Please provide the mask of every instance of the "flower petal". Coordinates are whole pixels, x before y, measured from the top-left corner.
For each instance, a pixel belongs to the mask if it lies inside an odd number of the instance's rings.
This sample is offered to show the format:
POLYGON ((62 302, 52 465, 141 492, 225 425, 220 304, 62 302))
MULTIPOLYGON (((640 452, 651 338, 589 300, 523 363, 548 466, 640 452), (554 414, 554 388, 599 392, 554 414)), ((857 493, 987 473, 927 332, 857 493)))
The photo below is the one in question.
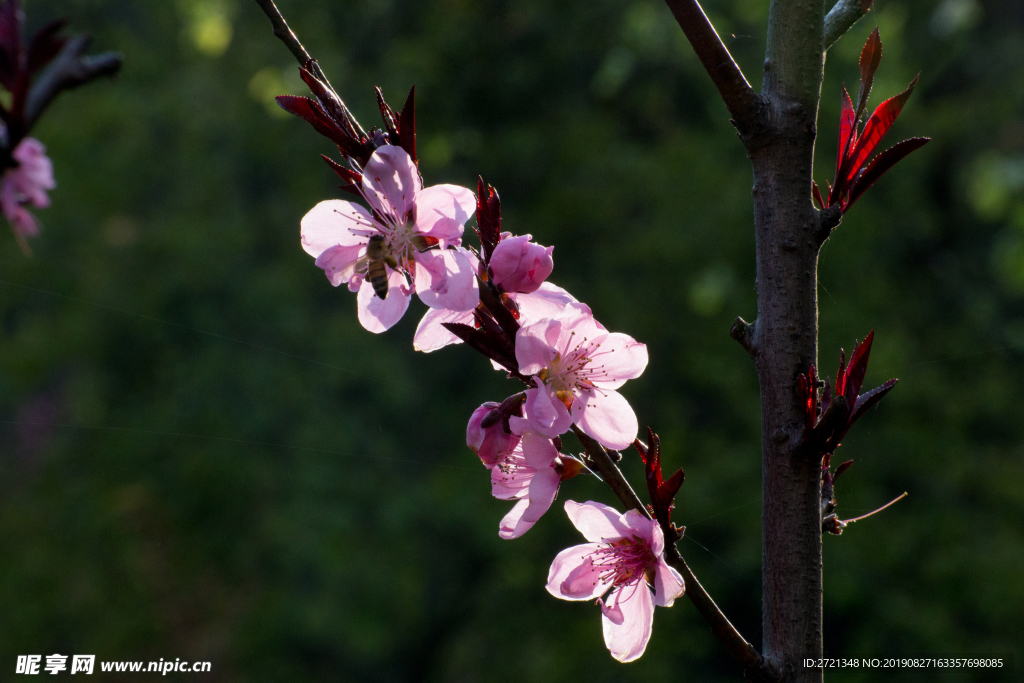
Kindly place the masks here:
POLYGON ((632 536, 632 530, 628 524, 624 523, 622 516, 617 510, 601 503, 590 501, 582 504, 569 500, 565 504, 565 511, 574 525, 584 536, 591 543, 609 542, 632 536))
POLYGON ((565 290, 549 282, 544 282, 536 292, 528 293, 513 293, 509 296, 515 301, 519 308, 521 325, 527 325, 543 318, 552 318, 560 315, 568 304, 576 301, 574 297, 565 290))
POLYGON ((593 599, 607 590, 608 585, 597 579, 590 581, 583 581, 580 577, 591 571, 597 571, 591 561, 591 556, 601 547, 597 543, 587 543, 568 548, 560 552, 553 561, 549 571, 548 581, 546 587, 549 593, 558 598, 569 600, 589 600, 593 599), (565 593, 563 586, 570 575, 574 575, 579 581, 573 584, 574 587, 581 587, 586 584, 591 583, 594 587, 588 591, 565 593))
POLYGON ((627 448, 636 438, 638 431, 638 422, 634 411, 625 398, 615 391, 599 389, 584 394, 573 403, 573 421, 586 433, 608 448, 619 450, 627 448))
POLYGON ((527 464, 537 470, 554 467, 554 459, 558 457, 558 452, 551 440, 536 433, 527 431, 522 436, 523 454, 527 464))
POLYGON ((412 208, 422 187, 418 171, 407 152, 399 146, 385 145, 377 148, 363 169, 363 195, 372 207, 382 214, 400 221, 404 220, 408 211, 412 208))
POLYGON ((602 606, 602 624, 605 642, 612 656, 620 662, 630 662, 639 658, 645 650, 650 638, 652 630, 654 603, 652 592, 643 581, 639 581, 635 584, 619 586, 612 594, 608 606, 602 606))
POLYGON ((616 389, 624 384, 626 380, 638 377, 642 374, 648 363, 648 353, 646 345, 635 341, 632 337, 621 333, 608 333, 600 342, 600 348, 592 352, 591 356, 594 360, 595 365, 600 365, 605 378, 594 377, 593 381, 603 388, 616 389))
POLYGON ((472 311, 451 311, 444 309, 428 309, 418 326, 414 336, 414 350, 426 353, 433 352, 447 345, 461 343, 460 339, 443 327, 441 323, 460 323, 472 325, 474 320, 472 311))
POLYGON ((679 572, 667 564, 663 557, 659 557, 655 569, 655 604, 664 607, 671 607, 675 598, 683 596, 685 590, 685 583, 679 572))
POLYGON ((362 245, 357 244, 348 246, 333 246, 323 251, 316 259, 316 266, 324 270, 326 275, 333 286, 337 287, 343 283, 347 283, 355 273, 355 267, 360 254, 363 249, 362 245))
POLYGON ((505 539, 517 538, 530 529, 550 507, 557 492, 560 478, 553 468, 548 468, 535 473, 530 483, 528 498, 520 500, 510 513, 503 519, 500 526, 499 535, 505 539))
POLYGON ((319 203, 302 218, 300 225, 301 244, 304 250, 312 256, 317 257, 330 247, 365 244, 368 239, 364 236, 352 233, 352 229, 365 231, 374 229, 375 224, 369 211, 361 205, 341 200, 327 200, 319 203))
POLYGON ((391 328, 401 319, 408 307, 411 296, 411 292, 407 289, 404 276, 400 273, 389 269, 388 281, 389 289, 386 299, 382 300, 376 296, 372 285, 368 280, 364 280, 357 295, 358 313, 358 320, 366 330, 375 333, 381 333, 391 328))
POLYGON ((525 416, 529 423, 531 430, 549 438, 561 435, 569 429, 572 423, 572 417, 564 404, 550 391, 545 384, 538 388, 533 388, 526 390, 526 400, 524 406, 525 416))
POLYGON ((517 360, 520 367, 520 372, 527 376, 536 374, 547 367, 553 356, 553 348, 558 348, 557 344, 562 331, 562 321, 554 319, 542 319, 532 324, 523 325, 516 334, 515 347, 517 360))
POLYGON ((456 311, 472 311, 479 303, 479 293, 475 270, 465 252, 458 250, 445 249, 439 251, 417 252, 414 256, 417 263, 428 267, 422 269, 417 266, 416 288, 420 299, 431 308, 441 308, 456 311), (420 270, 429 270, 429 277, 420 277, 420 270))
POLYGON ((446 184, 432 186, 422 190, 416 197, 416 232, 448 241, 460 238, 463 233, 464 225, 474 213, 476 208, 476 194, 467 188, 446 184))

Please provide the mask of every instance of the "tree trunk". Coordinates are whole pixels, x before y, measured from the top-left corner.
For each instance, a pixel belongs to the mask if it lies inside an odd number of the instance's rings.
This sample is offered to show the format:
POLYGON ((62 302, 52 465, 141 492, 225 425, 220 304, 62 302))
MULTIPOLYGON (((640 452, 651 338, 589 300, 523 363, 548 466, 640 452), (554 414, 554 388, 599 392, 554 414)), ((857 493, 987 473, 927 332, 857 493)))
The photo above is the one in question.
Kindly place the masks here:
POLYGON ((819 213, 812 205, 810 192, 817 112, 823 71, 822 33, 823 7, 820 0, 772 0, 770 11, 762 96, 765 107, 760 128, 743 135, 754 169, 753 199, 756 240, 758 315, 751 340, 760 382, 762 421, 763 531, 763 656, 789 681, 822 681, 821 669, 804 667, 803 659, 822 656, 822 600, 820 494, 820 463, 801 454, 804 414, 797 390, 797 377, 817 361, 817 270, 819 213))

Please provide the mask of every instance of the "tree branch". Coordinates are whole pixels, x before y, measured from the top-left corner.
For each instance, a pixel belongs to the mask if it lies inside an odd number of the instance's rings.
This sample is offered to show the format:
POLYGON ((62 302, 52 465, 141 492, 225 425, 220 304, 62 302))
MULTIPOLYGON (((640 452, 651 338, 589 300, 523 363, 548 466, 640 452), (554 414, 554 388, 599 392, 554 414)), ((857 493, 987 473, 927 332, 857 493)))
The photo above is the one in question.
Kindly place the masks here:
POLYGON ((574 424, 571 429, 583 445, 599 473, 624 505, 628 508, 637 510, 650 519, 651 515, 623 475, 604 447, 594 439, 583 432, 574 424))
MULTIPOLYGON (((680 537, 675 529, 663 529, 667 539, 665 554, 666 561, 678 571, 684 579, 686 594, 710 626, 713 634, 722 642, 733 657, 743 668, 750 680, 760 683, 774 683, 778 677, 759 653, 734 627, 696 578, 676 549, 674 541, 680 537)), ((650 519, 650 514, 608 453, 602 445, 574 425, 572 429, 583 445, 599 473, 624 505, 628 508, 637 510, 650 519)))
POLYGON ((319 66, 310 56, 276 6, 274 0, 256 0, 257 4, 261 7, 272 23, 274 30, 274 35, 282 41, 299 62, 300 66, 306 67, 309 62, 313 61, 311 72, 321 81, 329 85, 329 82, 319 66))
POLYGON ((120 69, 122 58, 118 53, 110 52, 92 56, 84 55, 90 40, 87 35, 78 35, 69 39, 59 53, 55 60, 35 83, 28 93, 25 112, 25 124, 24 128, 26 132, 36 123, 43 112, 59 93, 83 85, 101 77, 114 75, 120 69))
POLYGON ((667 4, 722 97, 738 129, 743 133, 755 128, 761 108, 761 98, 751 87, 704 12, 697 0, 665 0, 667 4))
POLYGON ((839 0, 829 12, 824 20, 823 51, 827 50, 858 21, 868 12, 874 0, 839 0))
POLYGON ((780 676, 770 667, 768 663, 731 623, 699 582, 678 552, 674 544, 666 544, 665 557, 667 563, 681 573, 685 583, 686 594, 709 625, 713 634, 722 642, 732 656, 743 668, 748 680, 761 683, 773 683, 780 680, 780 676))

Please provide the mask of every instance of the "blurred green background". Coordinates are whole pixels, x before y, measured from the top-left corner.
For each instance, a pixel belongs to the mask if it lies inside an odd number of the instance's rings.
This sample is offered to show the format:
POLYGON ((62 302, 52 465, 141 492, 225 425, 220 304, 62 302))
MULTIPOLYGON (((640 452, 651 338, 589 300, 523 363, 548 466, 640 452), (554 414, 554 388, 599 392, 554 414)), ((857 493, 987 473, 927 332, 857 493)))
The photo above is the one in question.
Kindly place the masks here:
MULTIPOLYGON (((210 660, 204 681, 736 681, 742 676, 687 600, 656 612, 653 639, 640 662, 620 666, 604 650, 597 607, 554 600, 542 588, 554 554, 582 540, 559 509, 564 499, 615 501, 599 483, 581 478, 564 485, 552 512, 521 540, 501 541, 496 526, 510 505, 490 498, 488 477, 464 442, 465 423, 474 407, 517 390, 465 346, 415 355, 410 341, 422 304, 385 336, 370 335, 356 323, 354 295, 332 287, 299 246, 298 221, 317 201, 339 196, 336 178, 317 156, 333 146, 271 103, 273 94, 306 94, 291 57, 251 0, 30 0, 29 27, 61 15, 95 37, 94 49, 124 52, 120 77, 62 96, 33 133, 47 145, 59 183, 32 258, 23 257, 12 237, 0 237, 0 674, 7 681, 17 654, 93 653, 101 660, 210 660)), ((397 107, 415 82, 421 166, 426 182, 473 186, 479 173, 502 193, 506 228, 556 246, 553 280, 590 304, 605 325, 648 343, 652 364, 623 393, 663 438, 666 466, 687 470, 675 517, 689 528, 680 548, 702 582, 749 639, 760 642, 760 501, 758 388, 753 366, 727 332, 734 316, 755 317, 749 163, 709 80, 664 5, 656 0, 280 0, 280 8, 365 126, 377 124, 372 86, 379 85, 397 107)), ((1020 386, 1024 381, 1024 7, 1014 0, 877 0, 877 7, 828 54, 819 128, 817 182, 833 177, 840 84, 857 85, 856 57, 867 34, 879 25, 885 50, 871 105, 898 92, 921 70, 921 83, 887 142, 922 134, 935 140, 891 172, 856 205, 822 251, 820 274, 821 366, 833 376, 840 349, 876 329, 869 386, 899 376, 897 389, 854 429, 835 457, 856 462, 837 487, 842 517, 859 515, 908 490, 907 501, 824 542, 826 655, 1019 654, 1024 625, 1024 432, 1020 386)), ((714 0, 705 7, 756 88, 760 82, 767 1, 714 0)), ((904 672, 898 677, 858 670, 829 673, 828 680, 1013 680, 1007 672, 904 672)), ((639 459, 628 454, 624 468, 639 483, 639 459)))

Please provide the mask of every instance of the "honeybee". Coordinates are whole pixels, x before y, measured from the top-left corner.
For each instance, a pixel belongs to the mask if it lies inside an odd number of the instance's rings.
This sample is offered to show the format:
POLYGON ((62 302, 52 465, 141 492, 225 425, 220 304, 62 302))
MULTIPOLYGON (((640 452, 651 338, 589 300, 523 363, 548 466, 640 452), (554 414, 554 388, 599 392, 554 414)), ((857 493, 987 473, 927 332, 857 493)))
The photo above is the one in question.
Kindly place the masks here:
POLYGON ((371 283, 376 295, 383 300, 387 297, 389 286, 387 272, 385 266, 389 266, 394 270, 399 271, 399 265, 386 241, 385 236, 381 234, 375 234, 370 237, 366 249, 366 254, 357 261, 356 270, 360 271, 365 267, 367 280, 371 283))

